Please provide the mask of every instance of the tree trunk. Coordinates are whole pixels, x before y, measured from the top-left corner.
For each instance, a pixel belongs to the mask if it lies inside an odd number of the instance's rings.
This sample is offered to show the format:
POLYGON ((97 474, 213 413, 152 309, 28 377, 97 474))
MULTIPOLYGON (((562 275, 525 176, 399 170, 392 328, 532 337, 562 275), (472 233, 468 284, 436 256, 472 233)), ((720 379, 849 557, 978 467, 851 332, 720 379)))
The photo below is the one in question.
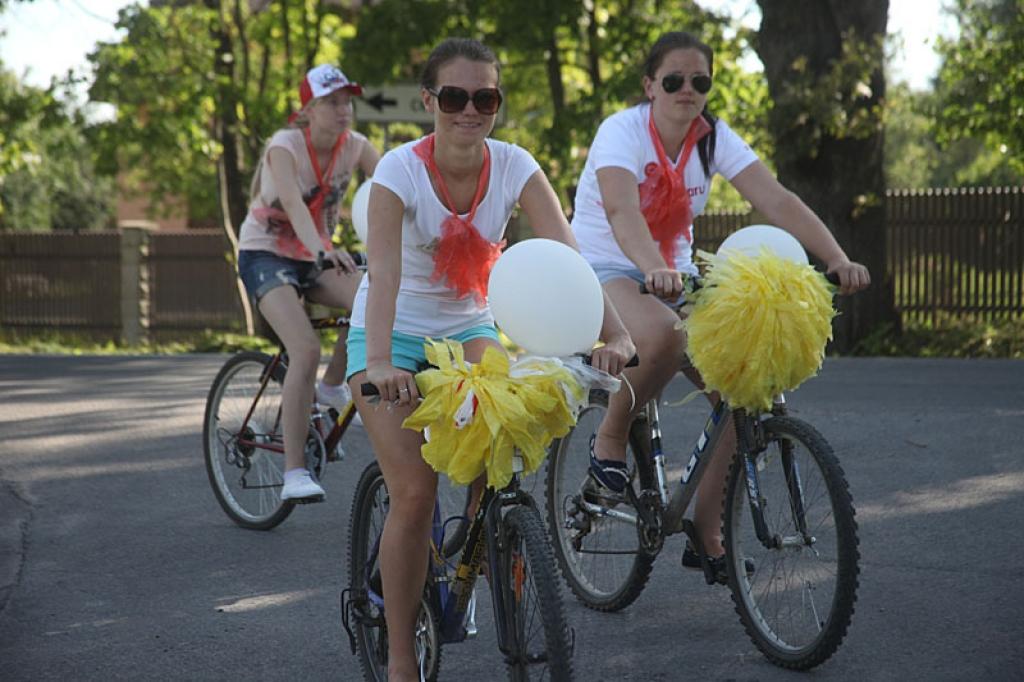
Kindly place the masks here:
POLYGON ((883 130, 878 112, 885 93, 884 60, 879 41, 886 31, 888 0, 868 0, 852 3, 836 0, 798 4, 787 0, 757 0, 763 14, 756 47, 762 61, 774 105, 769 123, 776 142, 776 166, 780 181, 803 199, 830 228, 850 259, 866 265, 872 276, 872 286, 852 297, 839 299, 840 314, 835 321, 835 351, 849 352, 870 333, 889 323, 898 328, 891 277, 887 267, 887 236, 884 203, 886 185, 883 170, 883 130), (836 98, 834 80, 825 80, 842 56, 843 41, 852 38, 871 46, 873 60, 865 80, 869 91, 860 88, 860 97, 836 98), (793 87, 795 81, 809 76, 812 97, 843 102, 845 121, 868 120, 855 134, 832 121, 815 119, 815 112, 829 111, 827 107, 808 106, 807 91, 793 87))
MULTIPOLYGON (((586 10, 587 14, 586 42, 587 46, 587 68, 591 82, 592 92, 597 93, 602 92, 603 84, 600 69, 601 41, 600 41, 596 2, 589 4, 586 10)), ((603 103, 599 99, 596 114, 597 120, 603 120, 603 103)))
MULTIPOLYGON (((217 104, 215 125, 215 133, 222 146, 222 153, 218 163, 218 191, 220 202, 222 227, 234 260, 238 247, 238 231, 247 213, 242 174, 239 168, 238 120, 236 106, 237 100, 232 85, 234 81, 234 58, 231 38, 227 25, 226 13, 218 1, 218 21, 211 29, 218 48, 215 54, 214 71, 217 78, 217 104)), ((235 277, 247 334, 252 335, 255 330, 252 308, 240 279, 235 277)), ((214 3, 208 0, 208 7, 214 3)))

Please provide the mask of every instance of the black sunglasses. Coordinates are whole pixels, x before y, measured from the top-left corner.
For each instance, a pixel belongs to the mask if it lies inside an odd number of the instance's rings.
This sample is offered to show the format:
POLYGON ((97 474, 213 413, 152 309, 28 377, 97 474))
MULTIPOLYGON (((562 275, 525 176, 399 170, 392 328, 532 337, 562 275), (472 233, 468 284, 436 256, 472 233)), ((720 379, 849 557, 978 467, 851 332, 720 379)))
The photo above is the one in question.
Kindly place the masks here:
MULTIPOLYGON (((686 80, 686 76, 679 74, 668 74, 661 81, 663 90, 668 93, 673 93, 679 90, 684 84, 686 80)), ((702 74, 695 74, 690 77, 690 82, 694 90, 700 94, 706 94, 711 88, 712 84, 712 80, 710 76, 702 74)))
POLYGON ((427 88, 428 92, 437 98, 438 104, 442 112, 450 114, 462 112, 465 108, 466 104, 471 100, 477 112, 484 115, 492 115, 497 112, 503 100, 501 92, 498 88, 485 88, 475 91, 472 95, 463 88, 451 86, 444 86, 437 90, 427 88))

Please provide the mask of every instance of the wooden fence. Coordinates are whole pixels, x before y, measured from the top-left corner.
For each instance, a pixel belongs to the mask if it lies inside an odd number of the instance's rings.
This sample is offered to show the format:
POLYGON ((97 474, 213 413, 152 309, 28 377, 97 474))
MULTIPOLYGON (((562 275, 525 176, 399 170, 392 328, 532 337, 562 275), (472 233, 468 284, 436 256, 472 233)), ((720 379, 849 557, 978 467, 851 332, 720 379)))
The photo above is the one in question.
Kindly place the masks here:
POLYGON ((979 188, 892 192, 887 196, 886 209, 888 236, 889 270, 893 277, 896 308, 906 317, 935 322, 941 316, 995 319, 1024 315, 1024 192, 1018 188, 979 188))
MULTIPOLYGON (((133 324, 141 334, 160 339, 180 338, 204 329, 239 331, 244 327, 224 238, 217 230, 194 230, 186 232, 145 232, 130 240, 127 231, 85 234, 19 233, 0 234, 0 329, 26 331, 55 330, 105 338, 133 338, 133 324)), ((886 197, 888 232, 889 272, 894 284, 896 309, 907 319, 937 321, 942 317, 990 319, 1024 316, 1024 194, 1020 188, 960 189, 889 192, 886 197)), ((754 221, 744 213, 716 213, 698 217, 695 226, 696 247, 713 252, 729 233, 754 221)))

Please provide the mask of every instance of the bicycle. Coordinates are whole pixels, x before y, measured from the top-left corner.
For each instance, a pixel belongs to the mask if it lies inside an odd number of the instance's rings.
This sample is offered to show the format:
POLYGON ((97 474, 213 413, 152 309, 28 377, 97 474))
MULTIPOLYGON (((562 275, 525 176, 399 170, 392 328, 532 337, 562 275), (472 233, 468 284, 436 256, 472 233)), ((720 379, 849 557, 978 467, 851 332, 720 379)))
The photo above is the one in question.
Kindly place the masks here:
POLYGON ((716 445, 731 421, 737 435, 737 450, 727 480, 723 514, 723 531, 729 585, 737 614, 753 642, 771 662, 782 667, 805 670, 824 662, 835 652, 844 637, 854 611, 860 566, 855 512, 844 473, 828 442, 809 424, 787 414, 784 396, 777 396, 770 411, 760 414, 730 408, 724 399, 714 407, 695 443, 678 485, 670 486, 659 424, 658 399, 651 400, 629 426, 627 456, 634 464, 624 493, 618 496, 598 487, 588 473, 590 436, 596 431, 608 402, 607 392, 592 392, 591 400, 571 433, 551 445, 547 466, 545 494, 548 524, 557 560, 570 589, 585 606, 600 611, 621 611, 641 594, 651 574, 653 563, 668 537, 684 532, 700 557, 704 576, 709 585, 717 581, 692 521, 684 517, 716 445))
MULTIPOLYGON (((205 463, 209 480, 220 506, 235 523, 247 529, 269 530, 283 522, 301 501, 281 501, 280 492, 283 485, 284 451, 281 423, 281 391, 288 363, 287 352, 282 344, 274 355, 252 351, 238 352, 226 361, 214 379, 206 400, 203 435, 205 463)), ((320 480, 328 463, 342 459, 344 452, 339 443, 356 415, 354 402, 350 402, 340 411, 314 402, 311 410, 309 427, 304 447, 307 468, 320 480)), ((347 326, 350 320, 344 316, 330 316, 310 321, 316 331, 347 326)), ((354 252, 353 257, 361 269, 365 269, 365 256, 354 252)), ((330 268, 333 263, 321 260, 321 267, 330 268)))
MULTIPOLYGON (((443 519, 439 499, 435 502, 428 572, 415 633, 421 680, 436 681, 440 666, 441 645, 464 641, 476 634, 474 584, 484 565, 491 593, 498 645, 513 681, 533 679, 572 680, 573 634, 566 622, 553 558, 541 516, 531 496, 521 489, 519 475, 523 470, 523 460, 517 452, 513 458, 513 477, 503 490, 485 489, 471 523, 467 514, 471 498, 468 492, 462 514, 443 519), (460 559, 452 560, 461 551, 460 559)), ((380 538, 389 505, 386 483, 377 463, 371 463, 364 471, 354 493, 349 539, 349 586, 341 594, 342 619, 353 654, 357 654, 366 680, 382 682, 387 678, 387 633, 378 557, 380 538)), ((377 389, 371 384, 363 385, 364 395, 374 395, 377 389)))

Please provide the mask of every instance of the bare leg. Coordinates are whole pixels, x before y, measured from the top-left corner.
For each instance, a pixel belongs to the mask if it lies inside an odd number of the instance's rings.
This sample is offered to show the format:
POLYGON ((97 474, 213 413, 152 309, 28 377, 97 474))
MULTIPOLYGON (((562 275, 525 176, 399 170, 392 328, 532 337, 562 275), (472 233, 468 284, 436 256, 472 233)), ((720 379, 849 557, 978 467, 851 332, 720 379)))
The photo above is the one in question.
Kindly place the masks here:
POLYGON ((624 461, 629 425, 635 413, 654 397, 672 380, 684 357, 684 332, 675 328, 680 317, 654 296, 641 294, 635 281, 628 279, 617 279, 606 283, 604 287, 636 345, 640 365, 623 372, 632 389, 632 394, 626 385, 611 397, 608 411, 598 430, 595 452, 600 459, 624 461))
POLYGON ((414 410, 415 406, 393 407, 383 403, 372 405, 361 395, 360 386, 365 380, 365 372, 359 372, 350 379, 350 387, 388 488, 390 506, 381 538, 380 561, 388 634, 388 679, 395 681, 419 681, 419 676, 414 644, 414 628, 426 576, 432 515, 438 476, 422 459, 420 452, 424 440, 420 433, 401 428, 402 421, 414 410))
MULTIPOLYGON (((344 273, 340 270, 334 269, 321 274, 317 280, 317 287, 309 293, 310 300, 329 306, 351 310, 353 300, 362 277, 362 273, 344 273)), ((348 331, 347 327, 340 328, 332 356, 323 375, 324 383, 334 386, 341 385, 345 380, 347 361, 346 343, 348 331)))
MULTIPOLYGON (((388 674, 391 681, 418 680, 418 666, 415 655, 414 628, 426 576, 432 517, 437 485, 437 475, 423 460, 420 451, 424 441, 420 433, 401 428, 402 421, 414 410, 414 406, 390 408, 384 404, 372 405, 361 395, 360 387, 365 380, 365 372, 359 372, 350 379, 349 384, 388 487, 390 505, 381 540, 381 575, 385 599, 389 651, 388 674)), ((501 346, 490 339, 476 339, 464 344, 467 361, 477 362, 488 345, 501 346)))
POLYGON ((260 311, 276 332, 288 353, 289 362, 282 390, 282 422, 285 456, 285 471, 304 467, 304 445, 308 429, 313 393, 313 387, 320 356, 319 340, 310 323, 296 291, 290 286, 281 286, 271 290, 260 301, 260 311))
MULTIPOLYGON (((727 418, 726 428, 713 452, 707 469, 698 487, 694 511, 694 523, 707 556, 716 557, 723 555, 725 551, 722 543, 721 528, 721 516, 725 493, 724 489, 730 466, 736 451, 736 434, 730 414, 727 418)), ((712 404, 717 403, 717 399, 712 399, 712 404)), ((718 398, 716 394, 708 398, 718 398)))

